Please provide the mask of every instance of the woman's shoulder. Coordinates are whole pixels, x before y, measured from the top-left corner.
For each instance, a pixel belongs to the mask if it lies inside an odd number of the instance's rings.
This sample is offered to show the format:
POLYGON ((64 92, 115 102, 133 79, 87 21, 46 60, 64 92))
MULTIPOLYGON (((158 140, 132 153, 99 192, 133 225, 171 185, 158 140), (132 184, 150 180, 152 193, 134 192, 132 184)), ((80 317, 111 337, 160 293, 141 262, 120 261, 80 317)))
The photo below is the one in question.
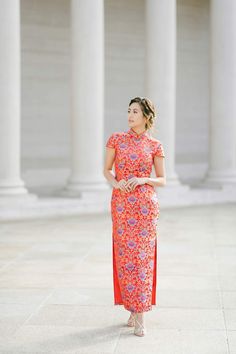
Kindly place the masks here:
POLYGON ((113 131, 115 132, 111 133, 111 137, 116 138, 114 139, 119 139, 119 138, 124 136, 128 133, 125 131, 113 131))
POLYGON ((149 136, 150 141, 154 143, 155 144, 160 144, 161 142, 158 138, 151 136, 149 136))
POLYGON ((152 145, 154 153, 154 156, 160 156, 165 157, 165 155, 164 148, 162 143, 159 139, 152 137, 152 145))
POLYGON ((111 133, 107 140, 106 145, 108 147, 110 147, 115 148, 117 143, 117 142, 121 141, 118 139, 123 136, 124 132, 118 131, 114 131, 116 132, 111 133))
POLYGON ((121 136, 125 134, 127 132, 123 131, 116 131, 112 133, 112 135, 119 136, 121 136))

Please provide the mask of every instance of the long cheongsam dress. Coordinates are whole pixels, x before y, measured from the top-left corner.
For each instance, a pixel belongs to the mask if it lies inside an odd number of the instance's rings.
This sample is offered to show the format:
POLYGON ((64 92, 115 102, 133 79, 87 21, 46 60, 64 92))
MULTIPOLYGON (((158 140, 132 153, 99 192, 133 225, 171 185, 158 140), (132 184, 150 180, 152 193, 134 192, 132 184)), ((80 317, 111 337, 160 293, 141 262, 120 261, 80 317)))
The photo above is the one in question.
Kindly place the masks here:
MULTIPOLYGON (((156 305, 157 249, 157 221, 159 217, 159 205, 157 195, 154 187, 146 183, 141 185, 137 185, 132 191, 125 191, 115 188, 112 189, 111 201, 112 238, 113 275, 114 305, 123 305, 128 311, 141 312, 152 310, 152 305, 156 305)), ((133 177, 151 177, 154 155, 165 157, 162 143, 153 137, 149 136, 147 130, 138 135, 132 128, 124 132, 115 132, 107 140, 106 147, 115 148, 115 159, 114 163, 115 171, 115 177, 117 181, 123 179, 127 180, 133 177)))

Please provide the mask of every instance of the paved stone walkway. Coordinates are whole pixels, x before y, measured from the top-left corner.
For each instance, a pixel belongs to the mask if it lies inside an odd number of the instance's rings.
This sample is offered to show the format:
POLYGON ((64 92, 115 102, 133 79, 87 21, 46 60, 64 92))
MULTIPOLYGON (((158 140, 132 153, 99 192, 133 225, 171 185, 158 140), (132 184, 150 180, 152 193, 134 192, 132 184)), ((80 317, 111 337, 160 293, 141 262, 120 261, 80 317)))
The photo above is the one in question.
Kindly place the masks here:
POLYGON ((106 354, 110 353, 123 354, 153 354, 236 354, 236 204, 223 204, 221 205, 162 209, 160 214, 158 236, 158 255, 157 306, 153 306, 153 310, 145 314, 148 334, 142 338, 133 335, 133 329, 125 326, 129 314, 123 306, 113 306, 111 218, 109 214, 66 217, 0 223, 0 353, 8 354, 35 353, 106 354))

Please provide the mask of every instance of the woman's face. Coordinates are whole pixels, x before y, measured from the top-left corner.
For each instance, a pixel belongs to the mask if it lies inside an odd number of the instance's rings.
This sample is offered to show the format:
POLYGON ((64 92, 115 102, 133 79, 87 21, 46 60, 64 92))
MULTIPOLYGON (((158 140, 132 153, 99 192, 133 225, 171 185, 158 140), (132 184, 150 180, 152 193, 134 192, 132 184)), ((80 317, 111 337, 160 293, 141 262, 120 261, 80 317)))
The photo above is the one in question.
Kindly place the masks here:
POLYGON ((138 129, 143 130, 145 129, 146 117, 144 117, 143 113, 139 104, 140 103, 134 102, 128 107, 128 123, 130 127, 135 128, 140 128, 138 129))

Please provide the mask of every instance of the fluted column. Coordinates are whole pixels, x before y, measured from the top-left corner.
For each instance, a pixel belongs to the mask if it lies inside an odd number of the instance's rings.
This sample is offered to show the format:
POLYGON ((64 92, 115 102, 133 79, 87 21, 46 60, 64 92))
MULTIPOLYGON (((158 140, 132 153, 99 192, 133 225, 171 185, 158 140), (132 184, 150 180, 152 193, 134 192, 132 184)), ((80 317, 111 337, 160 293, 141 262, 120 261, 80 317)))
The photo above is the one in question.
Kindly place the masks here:
POLYGON ((236 95, 236 4, 235 0, 214 0, 210 2, 210 118, 209 141, 209 168, 206 175, 206 184, 217 184, 236 183, 236 95))
POLYGON ((1 0, 0 19, 0 47, 1 51, 0 58, 0 196, 14 195, 19 194, 26 194, 27 190, 25 189, 24 184, 20 177, 20 4, 19 0, 1 0))
POLYGON ((105 183, 103 174, 104 144, 103 140, 104 124, 104 7, 103 0, 90 0, 86 1, 80 0, 71 0, 71 91, 71 120, 72 132, 71 137, 72 141, 71 158, 71 173, 66 190, 76 194, 77 192, 99 190, 104 188, 108 189, 107 183, 105 183))
POLYGON ((153 100, 157 108, 158 117, 157 118, 157 124, 159 135, 157 136, 163 143, 167 158, 165 163, 166 167, 167 180, 168 186, 179 184, 178 178, 175 169, 175 137, 176 95, 176 0, 146 0, 146 86, 145 88, 146 96, 153 100))

